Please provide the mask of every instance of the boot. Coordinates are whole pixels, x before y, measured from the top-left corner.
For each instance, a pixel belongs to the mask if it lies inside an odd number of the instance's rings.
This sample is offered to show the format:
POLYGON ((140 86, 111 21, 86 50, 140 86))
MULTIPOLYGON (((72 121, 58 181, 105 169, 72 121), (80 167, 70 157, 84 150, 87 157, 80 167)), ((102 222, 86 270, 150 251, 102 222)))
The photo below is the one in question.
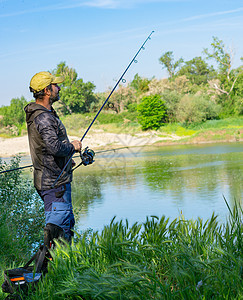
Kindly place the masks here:
POLYGON ((55 224, 49 223, 44 227, 44 244, 48 249, 52 247, 52 246, 55 247, 55 244, 54 239, 58 239, 62 238, 63 239, 65 238, 65 234, 63 229, 55 224))

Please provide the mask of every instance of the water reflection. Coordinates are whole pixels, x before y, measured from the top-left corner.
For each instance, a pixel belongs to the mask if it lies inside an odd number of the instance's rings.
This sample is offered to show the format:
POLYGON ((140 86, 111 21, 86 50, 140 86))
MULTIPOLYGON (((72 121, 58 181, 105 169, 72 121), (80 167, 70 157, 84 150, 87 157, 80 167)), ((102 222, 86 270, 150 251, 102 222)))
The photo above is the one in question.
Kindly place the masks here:
POLYGON ((205 219, 209 218, 214 210, 223 221, 228 214, 227 208, 223 199, 223 194, 232 206, 235 199, 242 204, 242 181, 243 161, 242 142, 233 144, 225 144, 193 146, 186 145, 171 147, 149 147, 139 152, 133 149, 133 152, 127 150, 110 155, 97 155, 95 164, 86 167, 82 167, 75 171, 73 185, 73 199, 75 208, 79 210, 77 222, 80 229, 89 228, 100 229, 116 215, 118 219, 128 219, 131 223, 144 221, 146 216, 153 215, 177 218, 181 212, 188 218, 194 218, 201 217, 205 219))
POLYGON ((95 202, 96 206, 97 204, 102 202, 101 186, 100 177, 96 174, 89 174, 85 176, 75 176, 77 177, 75 181, 73 182, 72 187, 72 197, 75 214, 77 216, 76 219, 80 217, 81 215, 85 215, 88 211, 89 207, 91 207, 95 202))

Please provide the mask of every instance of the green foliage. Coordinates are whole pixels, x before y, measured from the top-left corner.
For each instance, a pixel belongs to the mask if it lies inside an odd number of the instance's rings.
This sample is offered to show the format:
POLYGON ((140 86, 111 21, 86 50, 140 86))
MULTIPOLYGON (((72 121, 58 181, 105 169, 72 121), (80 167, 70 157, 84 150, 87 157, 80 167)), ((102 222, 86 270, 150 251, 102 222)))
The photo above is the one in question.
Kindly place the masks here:
POLYGON ((137 112, 137 105, 139 104, 135 103, 132 103, 128 105, 127 108, 129 112, 134 113, 132 112, 137 112))
POLYGON ((235 70, 235 84, 232 90, 231 99, 232 97, 233 103, 233 115, 243 115, 243 71, 242 73, 243 67, 241 66, 235 70))
POLYGON ((170 79, 171 77, 172 79, 176 72, 176 71, 181 65, 183 63, 183 59, 181 57, 179 60, 175 61, 174 59, 173 52, 171 51, 167 51, 159 58, 159 62, 162 64, 162 68, 166 68, 169 74, 170 79))
POLYGON ((170 91, 168 90, 161 94, 161 97, 163 101, 164 101, 167 109, 168 119, 171 122, 175 122, 176 120, 176 110, 179 103, 182 97, 183 96, 179 93, 175 91, 170 91))
MULTIPOLYGON (((192 129, 191 130, 189 126, 182 125, 184 124, 176 123, 169 123, 169 124, 164 127, 163 126, 162 132, 165 133, 176 134, 177 136, 184 137, 188 137, 193 136, 196 132, 196 131, 192 129)), ((201 126, 201 123, 200 124, 201 126)))
MULTIPOLYGON (((105 92, 99 92, 95 94, 96 100, 94 103, 93 101, 90 107, 90 112, 98 112, 98 111, 101 107, 107 98, 108 94, 105 92)), ((103 111, 109 110, 109 106, 110 102, 109 100, 108 103, 104 106, 103 111)))
POLYGON ((0 125, 5 126, 12 127, 10 126, 15 126, 19 129, 17 130, 17 134, 21 133, 21 129, 23 128, 23 124, 25 123, 25 115, 24 108, 27 104, 28 103, 26 99, 22 96, 21 98, 13 98, 11 101, 9 106, 2 106, 0 109, 0 115, 2 115, 2 117, 0 120, 0 125))
POLYGON ((97 123, 100 124, 106 124, 117 123, 121 123, 123 120, 123 118, 121 114, 107 113, 101 113, 99 116, 98 120, 97 118, 97 123))
POLYGON ((56 75, 61 75, 65 77, 65 81, 61 85, 60 98, 59 103, 63 104, 62 111, 64 114, 81 113, 89 112, 94 102, 98 101, 97 100, 93 92, 95 88, 94 84, 90 82, 84 83, 82 79, 78 79, 77 73, 74 69, 67 66, 65 62, 62 62, 57 65, 57 69, 52 72, 56 75))
POLYGON ((211 44, 212 50, 211 54, 207 48, 204 49, 204 53, 206 54, 207 58, 214 59, 217 63, 219 67, 219 74, 223 74, 224 75, 229 74, 229 73, 231 69, 232 60, 230 55, 231 54, 226 51, 225 46, 222 40, 221 40, 217 37, 213 37, 213 41, 211 44))
POLYGON ((218 223, 217 218, 214 214, 204 223, 202 219, 192 220, 185 220, 183 216, 170 222, 164 215, 160 218, 153 216, 141 224, 135 223, 130 227, 127 220, 123 221, 115 221, 115 217, 100 233, 88 231, 80 235, 72 246, 58 244, 53 254, 54 259, 43 282, 37 285, 37 291, 29 291, 28 299, 83 299, 165 299, 230 299, 236 299, 243 294, 242 279, 242 266, 243 262, 242 253, 243 242, 242 209, 237 204, 230 212, 230 217, 223 226, 218 223))
MULTIPOLYGON (((29 258, 31 252, 37 243, 41 241, 43 235, 42 230, 44 223, 44 213, 43 204, 36 192, 31 181, 28 180, 21 176, 21 170, 17 170, 15 171, 1 174, 0 187, 0 204, 1 208, 0 219, 0 256, 1 264, 8 264, 14 261, 19 263, 29 258)), ((16 156, 8 164, 0 160, 0 171, 8 169, 18 168, 20 159, 16 156)))
MULTIPOLYGON (((117 114, 113 112, 102 111, 99 115, 94 125, 96 128, 100 126, 102 131, 104 129, 103 125, 114 124, 115 129, 117 128, 116 132, 121 132, 121 125, 126 124, 126 125, 135 124, 138 128, 137 117, 137 112, 124 111, 124 112, 117 114)), ((85 130, 90 124, 95 116, 95 113, 89 113, 85 114, 75 114, 63 116, 61 119, 66 128, 70 135, 78 136, 82 136, 85 130)))
POLYGON ((208 59, 214 59, 218 66, 218 75, 219 83, 214 83, 213 86, 214 90, 219 93, 218 102, 222 104, 223 110, 221 115, 225 117, 225 116, 236 115, 242 114, 242 77, 243 71, 242 66, 237 69, 236 70, 232 69, 232 54, 228 51, 227 51, 223 41, 218 39, 217 37, 213 37, 213 41, 211 44, 212 49, 211 52, 207 49, 204 49, 204 53, 206 54, 208 59))
POLYGON ((98 124, 120 124, 124 122, 124 119, 126 119, 130 121, 136 121, 137 113, 125 112, 125 111, 119 114, 109 113, 101 113, 97 121, 98 124))
POLYGON ((167 110, 164 101, 162 100, 160 95, 154 95, 150 96, 145 96, 137 107, 138 115, 138 120, 141 125, 143 130, 152 129, 157 129, 159 128, 165 123, 167 115, 167 110))
POLYGON ((137 111, 135 110, 133 111, 126 111, 122 113, 121 114, 123 118, 123 122, 125 119, 130 121, 133 122, 137 122, 137 111))
POLYGON ((125 112, 125 111, 123 112, 118 114, 110 113, 100 113, 99 117, 97 121, 97 124, 103 125, 104 124, 118 124, 118 125, 124 122, 124 119, 126 119, 130 121, 136 121, 137 113, 125 112))
POLYGON ((109 101, 108 105, 107 105, 109 109, 114 111, 118 113, 122 112, 128 108, 129 104, 136 103, 136 99, 134 90, 132 88, 120 85, 118 89, 113 93, 109 101))
MULTIPOLYGON (((151 79, 143 78, 136 74, 131 82, 126 86, 120 85, 109 100, 102 111, 113 111, 119 114, 128 111, 134 114, 141 109, 140 103, 142 98, 160 95, 166 107, 167 119, 168 122, 200 122, 204 120, 215 118, 227 118, 231 116, 241 116, 243 113, 243 67, 241 66, 236 69, 232 69, 232 56, 231 52, 227 50, 222 40, 214 36, 210 50, 204 48, 204 53, 207 59, 211 59, 216 62, 217 70, 207 64, 205 60, 200 56, 184 62, 182 58, 175 60, 172 50, 166 52, 158 59, 163 68, 166 68, 169 74, 169 79, 151 79), (200 104, 203 110, 200 112, 200 104), (192 101, 192 112, 190 107, 192 101)), ((60 115, 68 115, 72 114, 74 119, 80 124, 74 114, 97 112, 105 101, 110 92, 98 93, 94 94, 95 85, 91 82, 84 83, 77 73, 75 69, 67 66, 65 62, 60 62, 52 73, 55 75, 64 75, 65 79, 60 92, 60 100, 53 105, 60 115)), ((26 129, 24 107, 27 103, 24 97, 12 99, 11 104, 0 108, 0 135, 5 136, 19 135, 26 129)), ((143 129, 158 129, 165 121, 165 115, 159 110, 149 110, 148 105, 146 109, 140 114, 139 121, 143 129)), ((116 123, 120 124, 122 117, 117 117, 111 116, 99 117, 100 124, 116 123)), ((86 126, 90 118, 81 122, 82 126, 86 126)))
POLYGON ((220 107, 216 104, 210 100, 202 96, 189 95, 185 95, 180 101, 177 106, 176 109, 176 119, 178 122, 185 123, 199 123, 207 120, 214 119, 218 117, 220 111, 220 107))
POLYGON ((148 80, 150 79, 140 77, 138 74, 135 74, 134 79, 131 81, 130 86, 135 89, 138 94, 147 92, 149 89, 149 87, 148 86, 151 80, 148 80))
POLYGON ((180 76, 184 75, 189 79, 192 84, 200 85, 202 84, 206 84, 208 80, 212 79, 215 75, 215 71, 213 67, 211 66, 209 67, 207 63, 200 57, 196 57, 191 60, 186 62, 185 63, 176 74, 180 76))
POLYGON ((230 117, 232 118, 228 118, 216 120, 209 120, 203 123, 199 124, 195 123, 196 124, 191 124, 188 126, 186 127, 188 128, 196 130, 204 130, 211 129, 209 130, 217 129, 221 130, 223 129, 230 128, 241 129, 239 128, 243 127, 243 117, 230 117))

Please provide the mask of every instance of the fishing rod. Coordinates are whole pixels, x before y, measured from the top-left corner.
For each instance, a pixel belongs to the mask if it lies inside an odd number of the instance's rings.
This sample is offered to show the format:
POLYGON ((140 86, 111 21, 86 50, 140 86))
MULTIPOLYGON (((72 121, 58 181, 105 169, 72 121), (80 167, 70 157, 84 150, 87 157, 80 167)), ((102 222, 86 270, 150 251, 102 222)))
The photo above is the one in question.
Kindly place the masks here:
POLYGON ((137 62, 136 59, 136 58, 140 51, 145 49, 144 46, 149 39, 151 39, 151 35, 152 35, 154 31, 153 30, 150 34, 139 49, 132 60, 131 61, 121 76, 111 91, 109 95, 106 99, 102 106, 101 107, 92 121, 82 137, 80 141, 82 142, 84 138, 97 118, 100 113, 107 102, 113 93, 115 89, 116 89, 120 82, 123 78, 123 77, 130 67, 133 62, 137 62))
MULTIPOLYGON (((133 58, 115 85, 108 96, 99 110, 90 124, 86 130, 84 134, 80 140, 82 142, 84 138, 90 129, 100 113, 104 107, 115 90, 121 81, 125 82, 123 78, 126 73, 132 64, 133 62, 137 63, 136 58, 140 52, 141 50, 145 50, 144 46, 147 42, 147 41, 151 39, 151 35, 155 32, 153 30, 146 39, 133 58)), ((67 167, 71 160, 75 152, 76 151, 73 151, 70 157, 58 176, 54 183, 53 183, 52 187, 53 189, 59 179, 62 175, 64 171, 67 167)), ((93 160, 92 155, 94 155, 94 153, 87 153, 88 149, 86 147, 85 151, 86 151, 85 155, 89 155, 91 160, 90 161, 92 164, 93 160)), ((77 166, 80 166, 82 163, 82 153, 80 153, 81 159, 81 163, 77 166)))
POLYGON ((1 174, 5 173, 19 170, 27 168, 30 168, 34 166, 32 165, 28 165, 26 166, 20 167, 12 169, 11 169, 0 171, 0 175, 1 174))
MULTIPOLYGON (((10 172, 24 169, 28 168, 32 168, 34 166, 32 165, 28 165, 26 166, 19 167, 12 169, 11 169, 0 171, 0 174, 6 173, 10 172)), ((97 151, 96 154, 102 153, 111 152, 111 151, 116 152, 117 150, 128 149, 128 147, 119 147, 121 148, 117 148, 106 150, 97 151)), ((75 158, 79 157, 79 155, 78 155, 74 156, 72 157, 75 158)), ((76 166, 73 170, 72 168, 72 172, 75 168, 76 170, 76 166)))

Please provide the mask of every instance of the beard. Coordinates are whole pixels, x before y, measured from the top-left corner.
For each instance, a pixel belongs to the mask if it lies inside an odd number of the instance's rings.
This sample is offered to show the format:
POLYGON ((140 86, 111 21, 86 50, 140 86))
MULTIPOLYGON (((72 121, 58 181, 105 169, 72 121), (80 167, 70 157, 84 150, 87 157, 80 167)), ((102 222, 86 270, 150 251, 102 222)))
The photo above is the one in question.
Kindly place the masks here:
POLYGON ((60 98, 59 94, 58 94, 54 96, 51 96, 49 100, 51 105, 55 102, 57 102, 60 98))

